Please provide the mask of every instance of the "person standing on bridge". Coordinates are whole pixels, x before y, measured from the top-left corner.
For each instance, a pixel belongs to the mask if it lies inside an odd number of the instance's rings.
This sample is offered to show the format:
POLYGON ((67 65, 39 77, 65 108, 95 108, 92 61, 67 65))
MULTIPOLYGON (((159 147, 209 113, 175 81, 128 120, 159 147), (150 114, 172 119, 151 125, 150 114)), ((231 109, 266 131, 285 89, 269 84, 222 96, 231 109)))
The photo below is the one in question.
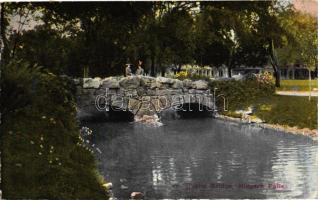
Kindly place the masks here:
POLYGON ((142 67, 142 63, 143 63, 140 59, 138 62, 138 67, 136 71, 136 75, 144 75, 144 69, 142 67))
POLYGON ((132 76, 132 71, 130 65, 131 64, 126 64, 127 66, 125 69, 125 76, 132 76))

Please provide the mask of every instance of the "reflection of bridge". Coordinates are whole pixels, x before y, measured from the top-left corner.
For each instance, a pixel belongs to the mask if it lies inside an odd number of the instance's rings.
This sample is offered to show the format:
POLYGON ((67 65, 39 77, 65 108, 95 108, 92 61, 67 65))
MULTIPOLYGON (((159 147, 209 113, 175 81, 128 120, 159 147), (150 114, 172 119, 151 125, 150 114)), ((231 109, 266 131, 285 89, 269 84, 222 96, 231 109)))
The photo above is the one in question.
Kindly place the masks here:
POLYGON ((207 82, 202 80, 196 81, 185 80, 183 81, 161 77, 156 78, 143 76, 132 76, 123 78, 111 77, 104 79, 97 78, 91 79, 74 80, 77 86, 77 104, 80 116, 100 116, 100 114, 115 113, 119 114, 123 112, 128 112, 134 115, 155 114, 171 108, 179 112, 189 111, 206 112, 211 112, 215 111, 213 94, 211 94, 207 82))

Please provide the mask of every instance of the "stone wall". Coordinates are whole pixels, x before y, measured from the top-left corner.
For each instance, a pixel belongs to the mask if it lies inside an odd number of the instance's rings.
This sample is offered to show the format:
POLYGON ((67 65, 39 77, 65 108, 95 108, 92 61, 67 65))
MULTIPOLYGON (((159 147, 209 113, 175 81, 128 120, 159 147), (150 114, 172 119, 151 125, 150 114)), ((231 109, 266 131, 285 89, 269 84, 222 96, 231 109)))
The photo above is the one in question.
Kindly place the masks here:
MULTIPOLYGON (((78 114, 79 118, 83 118, 95 116, 107 115, 107 109, 104 113, 99 109, 97 109, 96 104, 103 109, 106 107, 105 103, 114 107, 120 108, 122 110, 128 110, 134 114, 152 114, 165 109, 171 108, 176 101, 179 101, 183 103, 200 103, 205 106, 210 108, 213 107, 211 100, 210 90, 207 82, 203 80, 194 81, 188 80, 180 80, 162 77, 134 76, 128 77, 110 77, 102 79, 100 78, 93 78, 75 79, 74 82, 76 84, 77 92, 76 91, 77 100, 78 114), (145 102, 148 98, 150 109, 140 109, 141 102, 145 102)), ((143 104, 141 107, 147 108, 143 104)))

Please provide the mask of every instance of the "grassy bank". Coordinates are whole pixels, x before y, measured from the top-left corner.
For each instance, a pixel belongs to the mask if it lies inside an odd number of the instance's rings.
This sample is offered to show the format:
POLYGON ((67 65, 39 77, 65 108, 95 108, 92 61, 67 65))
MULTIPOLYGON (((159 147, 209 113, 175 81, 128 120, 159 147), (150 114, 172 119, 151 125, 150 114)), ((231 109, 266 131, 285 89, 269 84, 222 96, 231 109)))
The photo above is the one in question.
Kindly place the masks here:
POLYGON ((2 174, 2 183, 3 197, 7 199, 57 199, 61 200, 80 199, 107 199, 108 195, 106 190, 102 186, 103 180, 97 172, 95 160, 93 155, 83 144, 79 136, 79 127, 75 119, 76 114, 72 92, 72 87, 67 80, 59 78, 54 75, 27 65, 23 63, 14 63, 3 68, 3 77, 1 81, 2 90, 1 95, 1 102, 2 122, 1 126, 2 174))
POLYGON ((217 88, 217 94, 224 94, 228 103, 228 111, 223 111, 223 102, 219 100, 217 103, 220 113, 232 117, 241 117, 241 114, 235 111, 241 110, 245 110, 249 107, 253 107, 253 115, 261 119, 267 123, 302 128, 317 129, 317 98, 313 98, 309 102, 308 97, 286 96, 274 95, 274 86, 271 84, 270 80, 266 82, 261 82, 255 78, 251 80, 237 81, 215 81, 210 83, 211 90, 216 87, 217 88))
MULTIPOLYGON (((271 124, 301 128, 317 129, 317 98, 312 98, 311 101, 308 101, 308 97, 288 96, 273 95, 266 98, 260 99, 249 105, 255 109, 253 115, 261 119, 265 122, 271 124)), ((241 114, 236 113, 237 109, 231 109, 226 112, 222 112, 222 114, 227 116, 239 118, 241 117, 241 114)))
POLYGON ((256 105, 256 110, 255 115, 268 123, 273 124, 287 125, 293 127, 295 126, 299 128, 304 128, 317 129, 317 98, 313 98, 309 102, 308 97, 288 96, 284 96, 274 95, 260 101, 256 105))
MULTIPOLYGON (((253 116, 255 116, 270 124, 276 124, 286 126, 301 128, 317 129, 317 98, 313 98, 309 102, 308 97, 290 96, 286 96, 274 95, 259 99, 253 103, 249 104, 254 110, 253 116)), ((232 117, 241 117, 241 114, 236 113, 237 109, 231 109, 226 112, 222 112, 222 114, 232 117)))
MULTIPOLYGON (((309 85, 309 80, 281 80, 281 87, 279 88, 277 88, 277 90, 282 91, 308 91, 310 90, 309 85)), ((314 88, 318 88, 318 80, 312 80, 312 89, 314 88)))

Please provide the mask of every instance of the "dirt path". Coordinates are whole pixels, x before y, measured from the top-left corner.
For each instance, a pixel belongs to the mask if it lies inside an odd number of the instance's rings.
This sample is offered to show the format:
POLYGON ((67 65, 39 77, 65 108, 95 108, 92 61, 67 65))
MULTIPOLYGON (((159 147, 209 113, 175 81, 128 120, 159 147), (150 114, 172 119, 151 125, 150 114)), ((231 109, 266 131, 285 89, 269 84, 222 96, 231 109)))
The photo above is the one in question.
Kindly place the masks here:
MULTIPOLYGON (((289 96, 309 96, 310 92, 304 91, 276 91, 276 94, 280 95, 289 96)), ((318 97, 318 92, 316 91, 312 92, 311 91, 311 96, 316 97, 318 97)))

